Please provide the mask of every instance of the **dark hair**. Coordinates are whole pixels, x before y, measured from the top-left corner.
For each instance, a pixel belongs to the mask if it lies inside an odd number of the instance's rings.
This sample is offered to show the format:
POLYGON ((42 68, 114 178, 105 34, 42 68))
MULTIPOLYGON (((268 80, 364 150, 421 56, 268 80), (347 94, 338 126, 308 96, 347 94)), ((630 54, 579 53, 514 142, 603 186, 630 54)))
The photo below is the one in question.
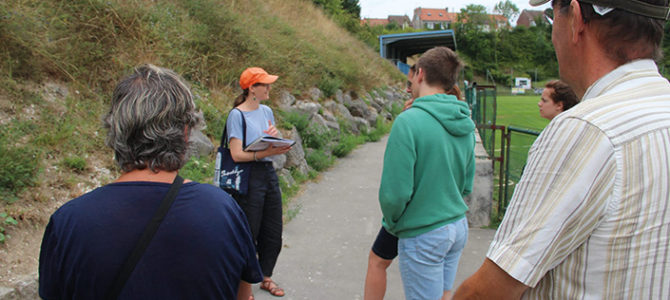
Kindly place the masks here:
POLYGON ((422 69, 425 75, 425 79, 428 85, 441 87, 446 91, 450 90, 456 82, 461 69, 463 68, 463 64, 460 60, 455 52, 446 47, 436 47, 427 51, 421 56, 416 64, 416 69, 422 69))
MULTIPOLYGON (((579 1, 584 23, 590 23, 596 25, 596 35, 599 42, 608 49, 607 54, 609 58, 621 65, 633 60, 643 58, 649 58, 659 61, 663 56, 661 47, 661 43, 663 39, 664 25, 664 21, 631 13, 618 8, 602 16, 595 12, 594 8, 591 4, 579 1)), ((553 0, 552 7, 554 7, 554 3, 558 1, 559 9, 562 13, 566 13, 571 1, 571 0, 553 0)), ((666 0, 638 0, 647 3, 657 5, 666 5, 666 0)))
POLYGON ((247 88, 248 89, 243 89, 243 92, 235 98, 233 105, 233 108, 236 107, 241 104, 244 103, 249 93, 249 89, 247 88))
POLYGON ((563 111, 567 111, 578 103, 579 103, 579 99, 575 93, 570 86, 563 82, 559 80, 554 80, 546 83, 545 87, 550 88, 554 91, 550 95, 552 101, 556 103, 562 103, 563 111))
POLYGON ((159 170, 170 171, 178 170, 185 164, 188 147, 186 128, 190 130, 199 128, 202 123, 202 118, 197 112, 190 89, 182 78, 173 71, 148 64, 136 68, 134 73, 121 80, 114 90, 109 111, 103 118, 103 126, 109 131, 105 142, 115 152, 115 159, 124 172, 149 168, 155 173, 159 170))
MULTIPOLYGON (((233 104, 233 108, 245 102, 249 94, 249 88, 245 89, 243 89, 242 93, 236 97, 233 104)), ((256 86, 261 85, 264 83, 256 83, 251 86, 256 86)))

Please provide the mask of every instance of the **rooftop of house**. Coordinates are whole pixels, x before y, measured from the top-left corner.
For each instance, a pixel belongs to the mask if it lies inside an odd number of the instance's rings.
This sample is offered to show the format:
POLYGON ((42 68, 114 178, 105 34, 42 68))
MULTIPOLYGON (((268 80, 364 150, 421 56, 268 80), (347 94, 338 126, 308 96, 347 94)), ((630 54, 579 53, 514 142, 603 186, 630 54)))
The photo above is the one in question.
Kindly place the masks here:
POLYGON ((374 26, 385 25, 389 24, 389 20, 388 19, 374 18, 366 18, 361 20, 361 24, 366 24, 372 27, 374 26))
POLYGON ((414 10, 415 18, 418 16, 419 19, 423 21, 428 21, 449 22, 457 22, 458 13, 449 13, 447 9, 431 8, 422 8, 420 7, 414 10))
POLYGON ((389 15, 388 18, 389 22, 395 22, 399 24, 407 23, 410 21, 408 16, 406 15, 389 15))

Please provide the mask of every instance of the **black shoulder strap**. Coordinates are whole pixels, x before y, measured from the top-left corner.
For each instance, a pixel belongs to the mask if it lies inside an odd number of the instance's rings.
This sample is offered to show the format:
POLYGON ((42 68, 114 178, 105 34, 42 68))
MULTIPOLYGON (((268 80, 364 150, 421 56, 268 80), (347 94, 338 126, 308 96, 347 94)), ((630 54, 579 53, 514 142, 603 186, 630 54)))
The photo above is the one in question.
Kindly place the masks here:
MULTIPOLYGON (((229 112, 228 117, 229 119, 230 113, 234 110, 238 110, 240 113, 242 119, 243 139, 243 149, 247 147, 246 140, 246 123, 244 115, 242 111, 236 108, 232 108, 234 109, 229 112)), ((228 141, 227 130, 228 120, 226 120, 226 124, 224 126, 224 131, 221 140, 221 146, 225 148, 228 148, 228 141)))
POLYGON ((144 253, 175 199, 184 180, 184 179, 177 174, 170 188, 162 202, 144 231, 135 247, 125 262, 113 284, 109 294, 107 295, 107 299, 116 300, 120 294, 126 282, 132 273, 137 263, 144 253))

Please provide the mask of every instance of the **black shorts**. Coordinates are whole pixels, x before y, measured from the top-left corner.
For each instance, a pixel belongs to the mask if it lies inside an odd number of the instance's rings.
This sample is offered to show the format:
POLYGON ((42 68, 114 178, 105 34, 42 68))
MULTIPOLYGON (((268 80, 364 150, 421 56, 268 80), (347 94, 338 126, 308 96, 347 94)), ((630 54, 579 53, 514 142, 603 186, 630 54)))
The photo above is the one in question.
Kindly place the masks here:
POLYGON ((372 247, 372 251, 378 256, 384 259, 391 260, 397 256, 398 252, 398 238, 389 233, 386 229, 382 226, 372 247))

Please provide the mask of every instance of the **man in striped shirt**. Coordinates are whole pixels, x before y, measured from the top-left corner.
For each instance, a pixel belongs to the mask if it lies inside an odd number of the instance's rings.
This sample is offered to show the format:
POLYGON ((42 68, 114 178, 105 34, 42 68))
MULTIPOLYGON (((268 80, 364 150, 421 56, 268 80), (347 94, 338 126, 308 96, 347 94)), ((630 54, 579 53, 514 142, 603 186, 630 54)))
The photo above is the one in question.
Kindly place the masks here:
MULTIPOLYGON (((561 78, 570 85, 582 99, 581 103, 553 119, 530 149, 527 167, 487 254, 487 258, 478 271, 463 283, 456 293, 455 299, 670 299, 670 83, 660 75, 652 59, 659 58, 664 25, 669 13, 667 0, 552 0, 554 15, 552 39, 556 51, 561 78)), ((531 0, 531 5, 541 5, 549 0, 531 0)))

